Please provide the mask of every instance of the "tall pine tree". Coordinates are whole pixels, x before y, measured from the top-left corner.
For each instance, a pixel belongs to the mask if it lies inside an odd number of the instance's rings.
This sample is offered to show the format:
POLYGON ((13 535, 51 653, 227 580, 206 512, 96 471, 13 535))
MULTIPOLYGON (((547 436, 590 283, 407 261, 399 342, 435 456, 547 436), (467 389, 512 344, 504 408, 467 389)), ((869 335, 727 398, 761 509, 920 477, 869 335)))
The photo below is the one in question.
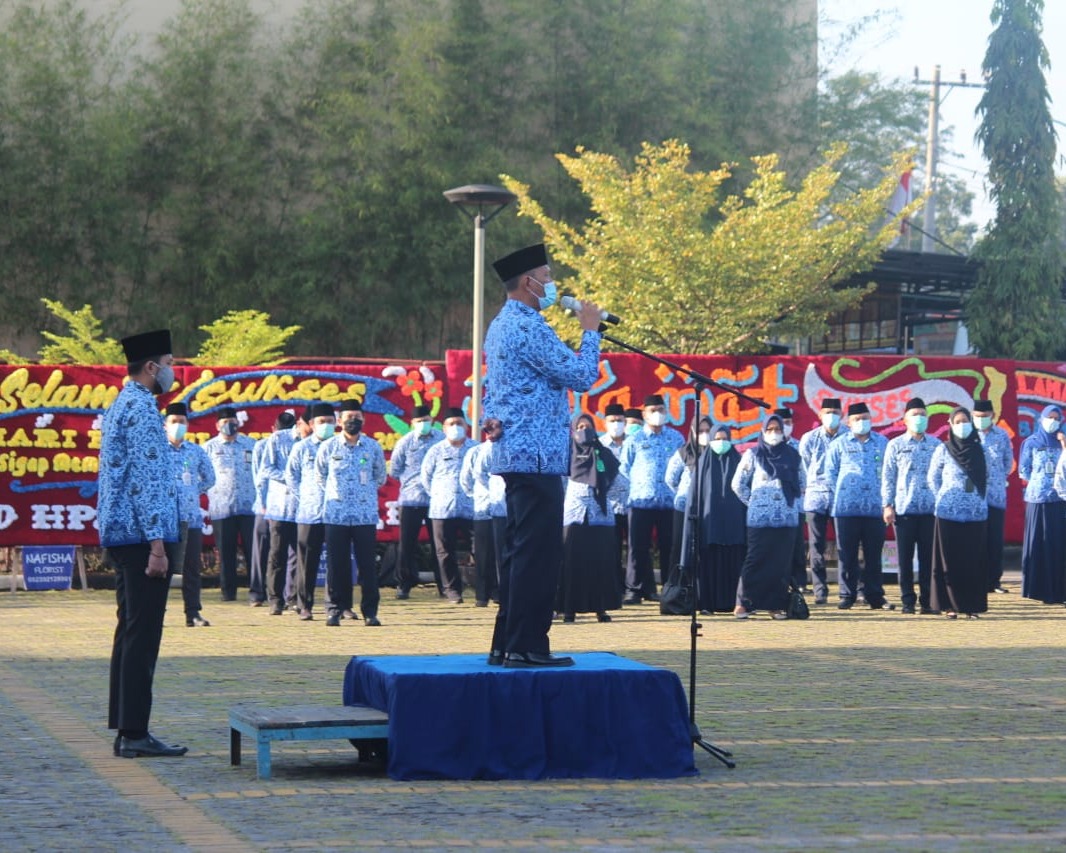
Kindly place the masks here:
POLYGON ((996 28, 990 36, 983 67, 988 85, 977 109, 982 121, 976 134, 989 164, 990 193, 998 208, 994 223, 975 253, 984 264, 974 291, 966 304, 970 339, 983 356, 1036 360, 1054 359, 1062 351, 1066 316, 1062 303, 1063 254, 1059 239, 1060 210, 1054 172, 1056 143, 1044 73, 1050 63, 1041 36, 1044 0, 996 0, 990 18, 996 28))

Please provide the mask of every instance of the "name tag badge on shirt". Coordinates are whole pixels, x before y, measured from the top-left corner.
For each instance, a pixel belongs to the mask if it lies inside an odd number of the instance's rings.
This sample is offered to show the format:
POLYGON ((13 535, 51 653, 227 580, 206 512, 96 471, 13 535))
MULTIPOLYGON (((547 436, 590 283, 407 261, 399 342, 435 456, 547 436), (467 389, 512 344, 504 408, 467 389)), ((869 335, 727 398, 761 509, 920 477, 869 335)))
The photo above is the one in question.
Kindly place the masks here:
POLYGON ((191 485, 192 481, 192 477, 190 472, 186 471, 182 475, 182 480, 185 485, 191 485))
POLYGON ((361 468, 359 478, 361 485, 367 485, 369 481, 369 471, 365 468, 361 468))
POLYGON ((244 459, 245 463, 250 465, 252 461, 252 451, 246 450, 244 453, 244 459))

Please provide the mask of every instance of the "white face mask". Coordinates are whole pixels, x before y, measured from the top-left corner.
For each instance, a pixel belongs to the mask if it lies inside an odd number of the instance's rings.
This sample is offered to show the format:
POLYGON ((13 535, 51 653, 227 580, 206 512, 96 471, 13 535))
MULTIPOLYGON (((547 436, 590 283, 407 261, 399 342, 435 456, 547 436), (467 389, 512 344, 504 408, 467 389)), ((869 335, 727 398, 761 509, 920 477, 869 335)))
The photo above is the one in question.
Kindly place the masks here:
POLYGON ((973 433, 973 424, 969 422, 964 422, 962 423, 956 423, 951 425, 951 430, 954 436, 960 439, 966 439, 973 433))
POLYGON ((871 420, 864 418, 850 424, 850 428, 853 434, 858 435, 865 435, 869 433, 871 428, 871 420))
POLYGON ((829 430, 835 430, 839 427, 841 419, 840 414, 833 412, 828 413, 822 413, 820 417, 823 427, 829 430))
POLYGON ((446 427, 446 437, 451 441, 457 441, 462 440, 466 434, 465 426, 458 424, 446 427))
POLYGON ((179 441, 183 439, 187 431, 187 425, 179 422, 175 422, 167 425, 167 434, 171 441, 179 441))
POLYGON ((705 447, 709 446, 710 440, 710 434, 706 432, 701 432, 698 436, 698 444, 705 447))
POLYGON ((793 425, 787 423, 783 425, 783 433, 786 439, 790 438, 793 433, 793 425))
POLYGON ((666 416, 664 412, 650 412, 645 415, 645 419, 648 424, 653 427, 660 427, 664 425, 666 420, 666 416))
POLYGON ((772 432, 767 432, 763 434, 764 440, 768 445, 773 446, 781 444, 785 439, 784 433, 772 432))
POLYGON ((624 421, 608 422, 607 429, 608 433, 613 439, 621 438, 625 434, 626 426, 624 421))
POLYGON ((1060 421, 1054 418, 1046 417, 1041 419, 1042 428, 1048 433, 1054 433, 1058 431, 1060 427, 1060 421))

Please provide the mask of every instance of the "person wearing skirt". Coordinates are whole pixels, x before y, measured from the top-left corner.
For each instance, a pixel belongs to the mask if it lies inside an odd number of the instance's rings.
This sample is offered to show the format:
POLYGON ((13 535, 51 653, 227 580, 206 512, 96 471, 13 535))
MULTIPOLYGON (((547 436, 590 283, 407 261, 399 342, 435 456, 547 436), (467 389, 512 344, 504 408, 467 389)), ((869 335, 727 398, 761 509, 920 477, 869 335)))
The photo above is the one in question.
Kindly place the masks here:
POLYGON ((685 545, 680 561, 686 571, 690 570, 694 553, 690 549, 695 531, 694 522, 698 520, 699 528, 697 579, 699 608, 703 613, 730 612, 734 610, 737 587, 746 550, 746 508, 733 490, 731 484, 741 458, 733 444, 730 428, 722 423, 711 426, 709 450, 700 454, 698 465, 698 475, 691 478, 683 538, 685 545), (697 480, 700 494, 695 496, 697 480))
POLYGON ((950 432, 946 441, 935 450, 929 468, 928 483, 935 496, 931 604, 933 610, 953 619, 960 613, 972 618, 987 611, 987 494, 990 474, 1000 466, 974 430, 970 411, 962 406, 952 412, 949 420, 950 432))
POLYGON ((1059 406, 1049 405, 1042 411, 1039 424, 1034 424, 1033 433, 1022 443, 1018 468, 1019 477, 1025 484, 1024 496, 1026 511, 1022 550, 1022 596, 1049 604, 1062 603, 1064 599, 1063 571, 1066 558, 1066 505, 1063 497, 1066 493, 1066 476, 1062 496, 1054 488, 1055 473, 1061 460, 1064 437, 1061 428, 1064 413, 1059 406))
POLYGON ((732 479, 732 489, 747 508, 746 525, 747 547, 736 594, 735 616, 740 619, 747 618, 753 610, 767 610, 775 620, 787 618, 786 609, 791 561, 805 480, 798 451, 786 443, 782 418, 775 414, 767 418, 757 444, 745 452, 732 479))
POLYGON ((571 438, 570 475, 566 481, 563 528, 563 561, 558 590, 556 610, 562 613, 564 622, 574 622, 577 613, 595 613, 600 623, 612 620, 607 611, 621 608, 622 591, 618 585, 614 506, 628 494, 629 485, 612 453, 599 442, 592 416, 584 414, 575 419, 571 438))

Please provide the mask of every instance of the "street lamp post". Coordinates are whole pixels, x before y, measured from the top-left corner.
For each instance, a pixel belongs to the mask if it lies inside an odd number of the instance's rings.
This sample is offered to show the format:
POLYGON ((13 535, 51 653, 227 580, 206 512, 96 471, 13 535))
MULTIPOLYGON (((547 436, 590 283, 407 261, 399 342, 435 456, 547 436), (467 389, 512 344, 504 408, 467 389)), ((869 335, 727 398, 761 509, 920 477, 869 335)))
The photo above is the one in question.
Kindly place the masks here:
POLYGON ((483 184, 472 184, 448 190, 443 193, 444 197, 474 222, 475 229, 474 252, 472 353, 472 385, 470 415, 472 429, 476 431, 480 423, 482 388, 482 346, 484 335, 484 275, 485 231, 487 223, 516 198, 514 194, 502 187, 483 184))

